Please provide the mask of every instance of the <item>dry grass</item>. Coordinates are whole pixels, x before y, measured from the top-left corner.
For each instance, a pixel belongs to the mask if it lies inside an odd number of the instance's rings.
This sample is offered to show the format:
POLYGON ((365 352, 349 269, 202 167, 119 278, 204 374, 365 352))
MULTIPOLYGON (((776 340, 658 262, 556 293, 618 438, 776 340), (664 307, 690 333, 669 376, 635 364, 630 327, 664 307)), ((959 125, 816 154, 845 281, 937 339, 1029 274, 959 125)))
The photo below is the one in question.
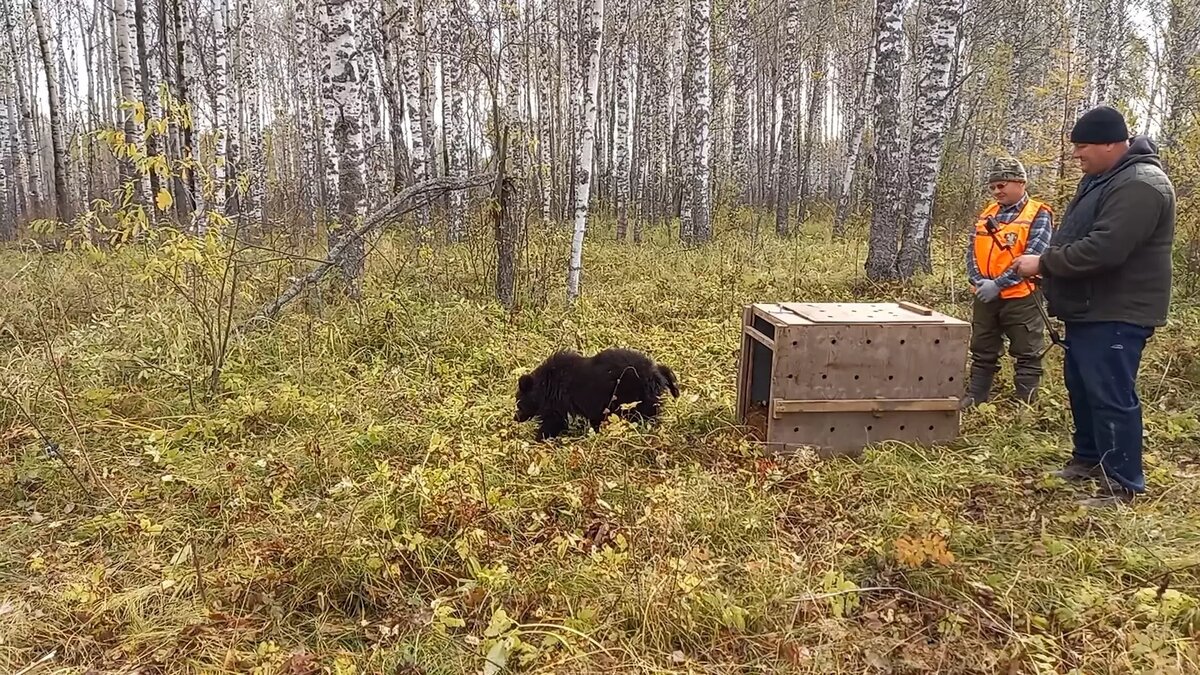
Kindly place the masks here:
MULTIPOLYGON (((866 246, 805 236, 787 242, 728 232, 704 250, 684 250, 661 233, 644 247, 621 246, 593 237, 586 252, 583 303, 572 312, 560 306, 567 235, 535 232, 530 241, 523 310, 509 318, 486 301, 486 251, 413 251, 384 242, 373 256, 367 300, 358 308, 311 296, 273 328, 232 342, 218 397, 207 397, 203 317, 214 318, 213 302, 190 303, 147 268, 168 270, 178 251, 33 257, 11 251, 0 256, 0 367, 8 392, 0 407, 0 672, 17 672, 50 654, 33 672, 463 673, 485 669, 485 655, 506 655, 505 672, 1196 672, 1200 527, 1197 519, 1200 364, 1200 311, 1182 301, 1145 356, 1141 389, 1146 410, 1150 498, 1134 507, 1087 513, 1073 504, 1078 491, 1044 475, 1067 455, 1070 424, 1056 351, 1050 357, 1044 397, 1031 409, 1003 399, 967 414, 960 440, 939 448, 880 443, 858 461, 765 457, 742 440, 732 415, 739 309, 745 301, 909 298, 966 318, 958 249, 941 252, 937 273, 910 290, 872 288, 858 278, 866 246), (677 369, 684 391, 655 431, 610 424, 596 435, 540 445, 511 421, 515 377, 558 345, 593 351, 611 344, 644 348, 677 369), (43 447, 15 400, 57 444, 87 491, 43 447)), ((238 317, 278 288, 289 270, 264 264, 238 287, 238 317)), ((219 278, 220 251, 201 254, 204 279, 219 278)))

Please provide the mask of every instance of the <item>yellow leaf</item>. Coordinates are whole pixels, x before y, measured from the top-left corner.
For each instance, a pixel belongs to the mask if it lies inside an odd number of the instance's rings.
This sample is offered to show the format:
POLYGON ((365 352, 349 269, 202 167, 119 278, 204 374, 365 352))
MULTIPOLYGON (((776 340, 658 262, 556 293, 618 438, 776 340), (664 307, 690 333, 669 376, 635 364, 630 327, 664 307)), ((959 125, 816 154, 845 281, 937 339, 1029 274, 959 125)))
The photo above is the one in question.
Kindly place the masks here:
POLYGON ((164 188, 160 188, 155 200, 157 208, 161 211, 166 211, 173 205, 173 198, 169 192, 169 191, 164 188))

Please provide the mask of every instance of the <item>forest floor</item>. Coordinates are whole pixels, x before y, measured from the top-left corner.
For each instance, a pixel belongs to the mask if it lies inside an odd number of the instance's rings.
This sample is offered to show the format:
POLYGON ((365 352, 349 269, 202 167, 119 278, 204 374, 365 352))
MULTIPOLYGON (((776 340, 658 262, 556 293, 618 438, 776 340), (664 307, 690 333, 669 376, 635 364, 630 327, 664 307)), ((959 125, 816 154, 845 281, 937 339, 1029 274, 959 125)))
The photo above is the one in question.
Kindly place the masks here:
MULTIPOLYGON (((1140 379, 1147 433, 1148 498, 1134 505, 1089 512, 1075 504, 1086 492, 1046 475, 1068 457, 1071 427, 1058 350, 1050 351, 1041 399, 1031 407, 1013 402, 1007 357, 997 400, 964 414, 960 439, 933 448, 883 441, 856 460, 766 456, 747 442, 733 414, 741 305, 748 302, 911 300, 968 319, 960 245, 936 250, 936 271, 908 288, 877 287, 862 280, 863 240, 835 243, 811 233, 786 240, 725 232, 708 247, 689 251, 660 231, 645 245, 618 244, 600 230, 586 244, 582 302, 571 312, 562 303, 569 232, 531 235, 521 278, 525 308, 510 318, 489 299, 488 247, 432 251, 379 242, 372 254, 363 303, 307 297, 286 308, 279 323, 221 344, 228 300, 204 291, 225 272, 222 250, 169 242, 154 252, 0 254, 0 673, 140 673, 795 672, 1198 672, 1200 659, 1200 308, 1179 295, 1170 321, 1147 348, 1140 379), (610 423, 597 433, 535 444, 532 426, 512 422, 516 378, 560 345, 593 352, 615 344, 642 349, 676 369, 682 389, 654 430, 610 423), (225 353, 217 396, 208 385, 213 355, 225 353), (59 444, 61 461, 45 452, 39 432, 59 444), (193 276, 169 282, 187 260, 193 276)), ((232 301, 235 324, 275 294, 296 271, 277 262, 248 267, 232 301)))

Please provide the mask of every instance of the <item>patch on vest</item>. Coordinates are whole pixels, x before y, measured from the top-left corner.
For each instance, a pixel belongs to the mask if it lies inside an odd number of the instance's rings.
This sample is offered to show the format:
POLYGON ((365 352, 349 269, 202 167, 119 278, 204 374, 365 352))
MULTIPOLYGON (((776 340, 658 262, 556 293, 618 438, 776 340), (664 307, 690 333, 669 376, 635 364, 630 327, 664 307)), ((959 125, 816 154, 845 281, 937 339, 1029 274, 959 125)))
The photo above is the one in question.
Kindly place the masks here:
POLYGON ((1018 235, 1014 232, 1008 232, 1004 234, 1005 244, 1010 247, 1016 245, 1018 240, 1018 235))

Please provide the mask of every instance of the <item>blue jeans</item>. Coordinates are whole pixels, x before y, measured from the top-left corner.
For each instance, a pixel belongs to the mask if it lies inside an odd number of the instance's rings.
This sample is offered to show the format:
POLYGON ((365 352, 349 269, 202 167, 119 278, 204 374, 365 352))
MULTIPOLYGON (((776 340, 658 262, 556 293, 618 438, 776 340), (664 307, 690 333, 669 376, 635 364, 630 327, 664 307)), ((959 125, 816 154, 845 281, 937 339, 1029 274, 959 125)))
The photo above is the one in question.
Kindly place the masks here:
POLYGON ((1137 493, 1145 492, 1142 456, 1142 408, 1135 389, 1135 381, 1145 343, 1154 332, 1153 328, 1118 322, 1066 322, 1064 340, 1067 346, 1064 373, 1075 427, 1073 456, 1078 460, 1092 465, 1101 464, 1108 478, 1137 493))

